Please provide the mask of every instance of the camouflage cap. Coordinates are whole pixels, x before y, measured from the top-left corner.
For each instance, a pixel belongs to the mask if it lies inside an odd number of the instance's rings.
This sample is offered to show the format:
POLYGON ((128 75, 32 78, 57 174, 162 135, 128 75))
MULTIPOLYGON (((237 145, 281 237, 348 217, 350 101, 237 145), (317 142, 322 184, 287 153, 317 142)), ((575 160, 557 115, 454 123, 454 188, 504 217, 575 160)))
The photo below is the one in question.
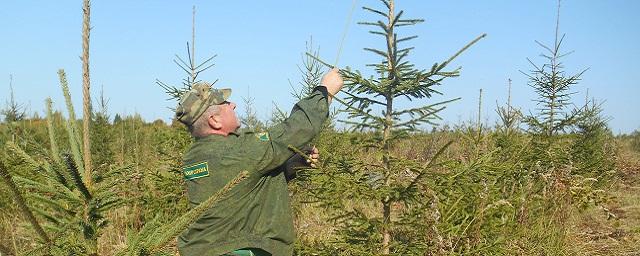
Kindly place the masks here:
POLYGON ((192 89, 184 93, 181 97, 175 111, 176 119, 186 125, 191 126, 206 110, 209 106, 221 104, 227 100, 231 93, 231 89, 213 89, 209 83, 205 82, 200 82, 191 87, 192 89))

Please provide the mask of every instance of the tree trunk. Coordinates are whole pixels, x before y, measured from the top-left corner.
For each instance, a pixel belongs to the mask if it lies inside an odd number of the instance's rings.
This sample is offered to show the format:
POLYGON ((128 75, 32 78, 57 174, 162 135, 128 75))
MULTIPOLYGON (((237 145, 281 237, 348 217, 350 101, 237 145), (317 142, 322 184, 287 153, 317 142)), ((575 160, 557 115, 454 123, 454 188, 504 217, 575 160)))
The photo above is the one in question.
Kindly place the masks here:
MULTIPOLYGON (((393 126, 393 87, 396 83, 391 83, 385 96, 386 100, 386 104, 385 123, 383 133, 383 160, 385 168, 384 172, 385 182, 385 186, 389 188, 390 182, 391 171, 390 160, 390 146, 391 130, 393 126)), ((389 0, 389 11, 388 16, 389 20, 387 26, 387 61, 388 75, 387 79, 393 81, 394 77, 395 61, 394 51, 395 45, 395 36, 393 31, 394 9, 394 0, 389 0)), ((383 210, 382 235, 383 239, 382 244, 382 254, 387 256, 390 252, 390 248, 391 236, 390 231, 391 219, 391 200, 388 196, 382 200, 383 206, 383 210)))
POLYGON ((91 103, 90 96, 90 86, 89 63, 89 48, 90 26, 90 4, 89 0, 84 0, 83 9, 82 47, 83 48, 82 59, 83 81, 83 135, 84 169, 85 183, 89 190, 92 186, 91 170, 92 168, 91 158, 90 141, 89 135, 90 137, 89 129, 91 118, 91 111, 90 107, 91 103))

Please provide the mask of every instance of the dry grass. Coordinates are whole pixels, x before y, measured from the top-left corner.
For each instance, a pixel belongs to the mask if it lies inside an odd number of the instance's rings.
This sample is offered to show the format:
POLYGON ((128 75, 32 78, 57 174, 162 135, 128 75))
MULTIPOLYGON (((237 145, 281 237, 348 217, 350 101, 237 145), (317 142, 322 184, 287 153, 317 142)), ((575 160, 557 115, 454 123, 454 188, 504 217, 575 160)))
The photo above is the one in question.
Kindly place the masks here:
POLYGON ((640 189, 636 188, 632 189, 626 185, 622 184, 611 194, 614 199, 603 207, 590 209, 581 213, 577 213, 572 216, 572 226, 570 234, 570 238, 577 251, 586 255, 640 255, 640 189))
POLYGON ((577 253, 585 255, 640 255, 640 152, 632 150, 626 145, 622 145, 617 164, 618 175, 620 179, 609 191, 610 199, 606 204, 600 207, 590 209, 572 216, 571 239, 577 253))
POLYGON ((329 220, 328 222, 329 217, 323 208, 314 203, 308 203, 306 204, 301 204, 296 213, 295 225, 297 228, 297 238, 305 241, 303 242, 312 244, 333 239, 335 227, 329 220))
MULTIPOLYGON (((640 255, 640 152, 633 150, 629 145, 621 144, 616 164, 619 180, 606 190, 610 199, 600 207, 593 207, 583 211, 573 209, 563 231, 541 222, 539 226, 533 225, 519 227, 513 239, 502 244, 508 254, 525 255, 552 255, 556 254, 581 255, 640 255)), ((315 204, 305 204, 293 201, 293 205, 296 209, 296 224, 299 240, 307 244, 315 244, 332 240, 336 229, 325 210, 315 204)), ((110 224, 105 230, 99 241, 100 255, 109 255, 122 248, 126 242, 127 228, 132 228, 137 210, 128 206, 109 213, 110 224)), ((0 241, 6 248, 22 252, 34 246, 32 229, 24 219, 6 215, 0 215, 0 241)), ((430 153, 423 145, 437 146, 442 140, 414 140, 406 142, 406 147, 400 147, 396 153, 410 155, 417 159, 430 153)), ((363 205, 353 203, 347 207, 360 207, 370 216, 379 216, 380 205, 372 204, 363 205)), ((177 255, 175 239, 167 249, 177 255)), ((452 148, 454 156, 461 153, 458 147, 452 148)))

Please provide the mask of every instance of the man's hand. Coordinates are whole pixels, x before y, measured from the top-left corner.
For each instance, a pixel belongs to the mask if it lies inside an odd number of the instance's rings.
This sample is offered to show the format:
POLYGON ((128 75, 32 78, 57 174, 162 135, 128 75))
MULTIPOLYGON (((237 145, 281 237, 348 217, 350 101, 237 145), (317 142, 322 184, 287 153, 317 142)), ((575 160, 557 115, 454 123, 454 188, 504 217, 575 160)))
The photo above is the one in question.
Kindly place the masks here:
POLYGON ((317 168, 317 165, 319 157, 319 152, 318 150, 314 145, 311 150, 308 154, 309 154, 309 159, 306 159, 306 163, 312 168, 317 168))
POLYGON ((296 154, 289 159, 287 161, 284 166, 285 168, 285 176, 287 181, 296 178, 296 173, 298 169, 309 168, 316 168, 318 163, 319 155, 319 150, 315 146, 301 150, 309 157, 307 158, 299 154, 296 154))
POLYGON ((333 68, 323 76, 321 83, 322 85, 326 87, 329 94, 328 97, 329 102, 330 102, 334 95, 338 93, 340 91, 344 84, 343 79, 339 72, 339 69, 335 68, 333 68))

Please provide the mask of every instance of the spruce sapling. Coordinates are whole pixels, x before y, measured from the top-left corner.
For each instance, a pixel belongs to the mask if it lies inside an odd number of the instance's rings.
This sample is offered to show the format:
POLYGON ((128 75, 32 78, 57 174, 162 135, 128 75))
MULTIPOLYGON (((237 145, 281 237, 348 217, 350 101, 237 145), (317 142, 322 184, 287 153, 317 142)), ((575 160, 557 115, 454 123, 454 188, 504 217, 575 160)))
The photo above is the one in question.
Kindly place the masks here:
MULTIPOLYGON (((355 191, 327 190, 331 193, 346 193, 360 197, 365 200, 379 203, 379 217, 369 216, 355 209, 349 210, 344 209, 342 215, 336 218, 346 227, 343 233, 343 245, 359 246, 358 253, 386 254, 403 252, 408 253, 417 247, 423 246, 424 237, 413 237, 410 241, 396 242, 394 236, 397 230, 424 222, 424 216, 420 217, 418 211, 409 210, 396 212, 392 206, 400 204, 410 209, 426 209, 433 207, 432 211, 437 211, 437 207, 427 202, 436 202, 415 187, 423 185, 425 175, 434 165, 438 166, 437 155, 427 165, 394 154, 392 149, 397 141, 418 130, 422 125, 429 124, 433 125, 439 118, 438 113, 444 109, 446 104, 458 99, 446 100, 412 108, 398 110, 396 104, 400 97, 411 100, 428 99, 441 92, 436 89, 445 79, 458 76, 460 69, 445 70, 452 61, 472 45, 485 36, 484 34, 473 40, 444 62, 435 64, 428 70, 418 69, 407 59, 414 47, 403 48, 399 46, 418 36, 397 37, 396 28, 419 24, 425 20, 403 18, 404 11, 396 12, 394 0, 381 0, 386 10, 382 11, 368 7, 362 8, 383 18, 374 22, 360 22, 360 24, 375 27, 370 33, 381 36, 386 40, 382 49, 368 48, 363 49, 382 58, 379 63, 369 64, 377 75, 367 78, 359 71, 341 70, 345 81, 346 100, 334 99, 345 105, 348 120, 342 122, 352 126, 356 130, 373 132, 373 138, 367 140, 362 148, 374 149, 376 162, 366 162, 354 159, 334 163, 340 171, 352 173, 351 188, 355 191), (379 243, 380 251, 372 251, 373 243, 379 243)), ((327 206, 337 206, 335 202, 327 202, 327 206)), ((444 152, 449 143, 437 152, 444 152)), ((334 194, 332 200, 342 197, 334 194)), ((318 60, 328 66, 326 62, 318 60)))
POLYGON ((538 114, 526 116, 525 120, 533 133, 543 135, 549 138, 560 133, 565 131, 574 125, 580 114, 580 109, 568 110, 572 104, 571 100, 571 96, 576 93, 571 88, 581 80, 582 74, 588 70, 585 69, 572 75, 566 74, 561 59, 572 52, 564 53, 560 51, 565 35, 559 36, 560 10, 560 0, 558 0, 557 15, 555 31, 555 37, 553 45, 550 47, 538 41, 534 41, 546 51, 540 55, 548 62, 541 65, 537 65, 531 60, 527 58, 533 69, 528 73, 520 71, 529 78, 528 85, 534 89, 539 98, 535 100, 538 106, 538 114))

